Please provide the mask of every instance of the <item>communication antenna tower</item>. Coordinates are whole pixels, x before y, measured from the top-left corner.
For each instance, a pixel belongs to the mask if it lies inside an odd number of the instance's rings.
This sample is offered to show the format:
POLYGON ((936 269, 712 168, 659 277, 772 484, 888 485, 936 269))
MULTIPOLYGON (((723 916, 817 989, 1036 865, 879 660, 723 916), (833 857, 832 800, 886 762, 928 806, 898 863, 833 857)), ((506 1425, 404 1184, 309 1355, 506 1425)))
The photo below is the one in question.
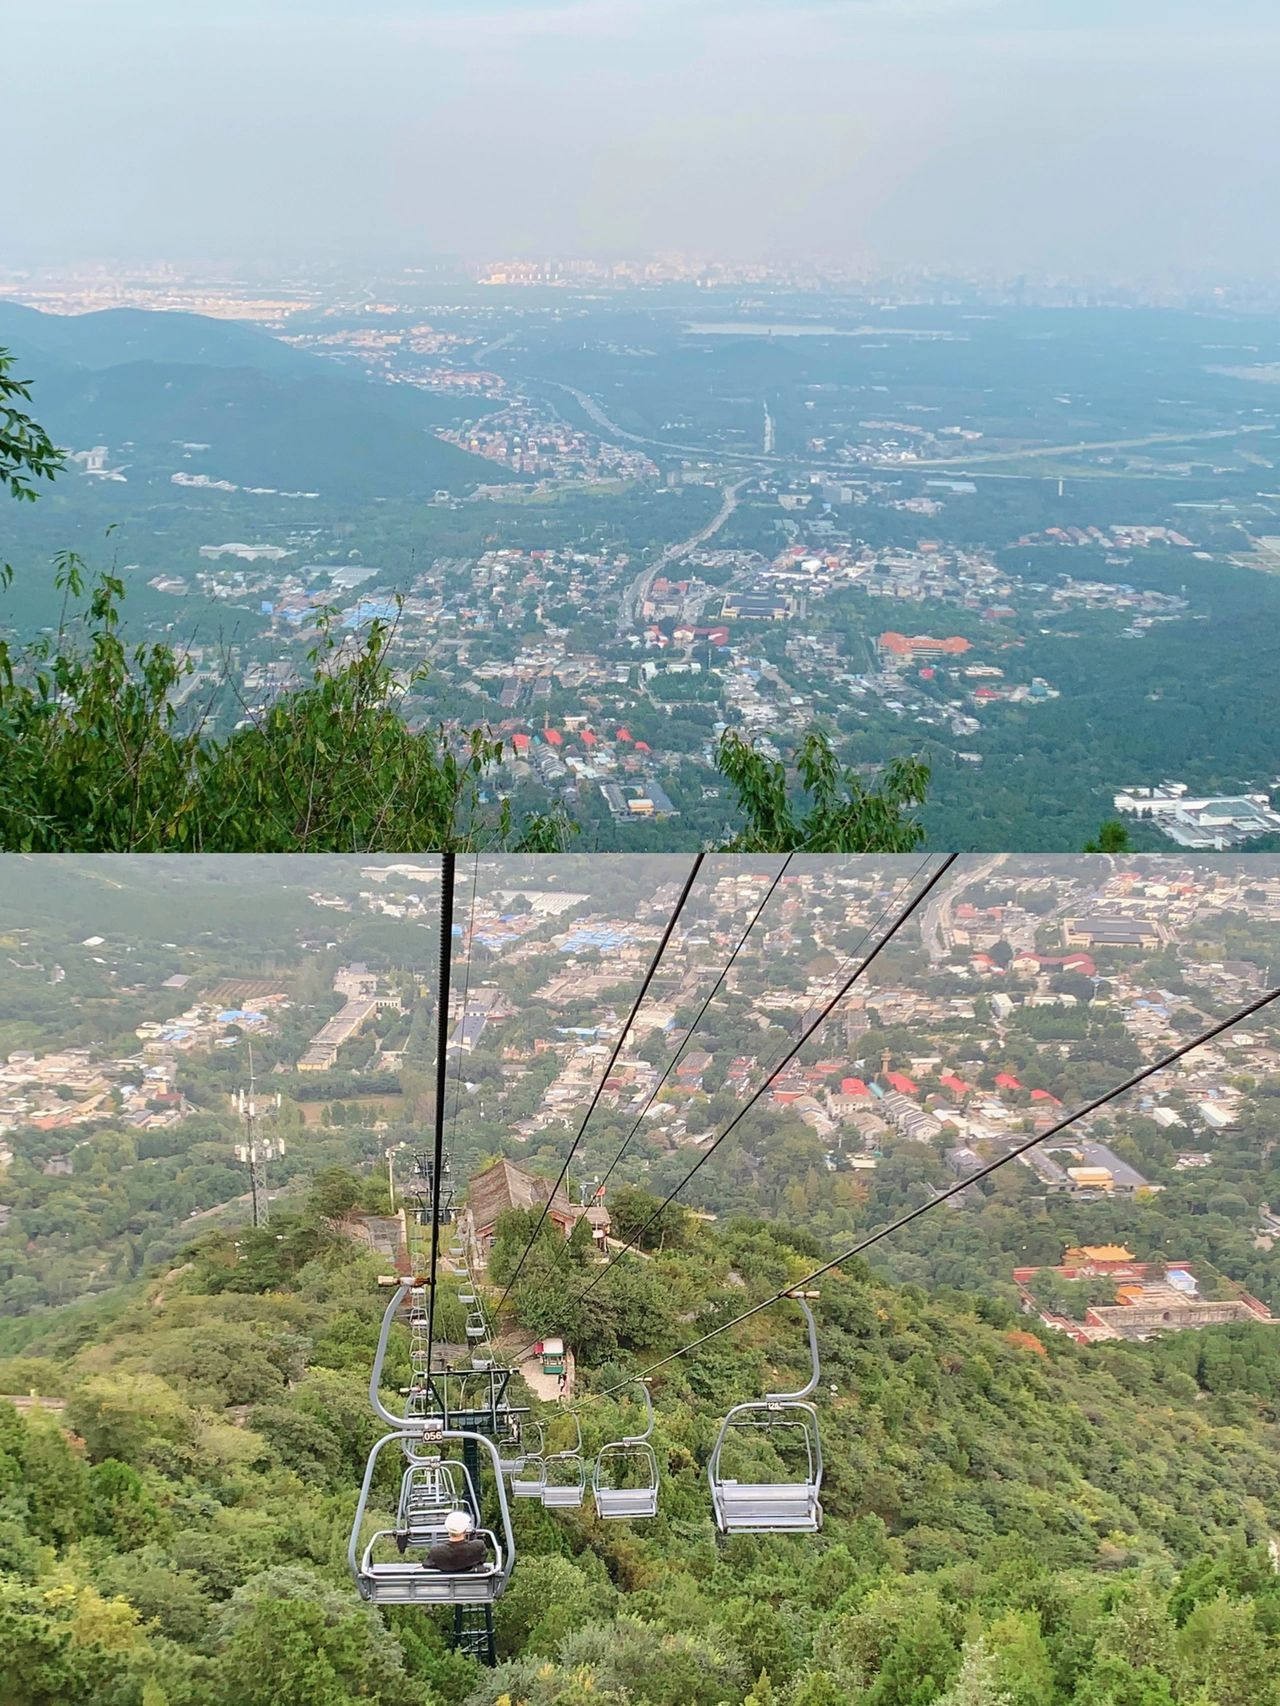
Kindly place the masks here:
MULTIPOLYGON (((253 1225, 255 1229, 265 1227, 269 1220, 269 1202, 266 1178, 266 1163, 283 1157, 285 1150, 282 1139, 263 1137, 260 1127, 260 1116, 254 1076, 252 1049, 249 1045, 249 1081, 247 1089, 241 1087, 236 1096, 236 1104, 244 1125, 244 1142, 235 1146, 235 1156, 249 1171, 253 1225)), ((267 1111, 279 1111, 281 1097, 278 1091, 267 1111)))

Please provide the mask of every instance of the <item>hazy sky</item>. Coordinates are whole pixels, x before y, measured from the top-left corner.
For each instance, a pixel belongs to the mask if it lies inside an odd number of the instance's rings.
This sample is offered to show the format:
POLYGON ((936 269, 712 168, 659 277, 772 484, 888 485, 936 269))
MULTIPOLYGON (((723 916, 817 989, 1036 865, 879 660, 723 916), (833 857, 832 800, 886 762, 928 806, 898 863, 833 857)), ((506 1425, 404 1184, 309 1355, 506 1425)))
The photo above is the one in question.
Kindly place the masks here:
POLYGON ((1280 272, 1280 0, 112 0, 0 0, 0 47, 6 135, 20 158, 0 179, 0 264, 96 258, 401 260, 434 251, 467 255, 645 253, 668 250, 746 260, 800 253, 825 259, 1151 276, 1175 267, 1225 275, 1280 272))

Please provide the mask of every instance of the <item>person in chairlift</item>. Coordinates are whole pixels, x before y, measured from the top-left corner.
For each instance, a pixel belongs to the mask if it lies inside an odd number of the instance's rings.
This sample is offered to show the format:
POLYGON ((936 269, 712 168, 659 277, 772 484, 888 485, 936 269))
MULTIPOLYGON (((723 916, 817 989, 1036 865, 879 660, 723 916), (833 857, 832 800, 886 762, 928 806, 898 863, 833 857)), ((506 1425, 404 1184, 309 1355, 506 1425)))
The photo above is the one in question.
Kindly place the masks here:
POLYGON ((474 1570, 483 1566, 488 1559, 485 1541, 472 1535, 472 1525, 470 1517, 460 1509, 448 1512, 444 1524, 447 1539, 438 1542, 431 1547, 424 1562, 425 1568, 452 1574, 474 1570))

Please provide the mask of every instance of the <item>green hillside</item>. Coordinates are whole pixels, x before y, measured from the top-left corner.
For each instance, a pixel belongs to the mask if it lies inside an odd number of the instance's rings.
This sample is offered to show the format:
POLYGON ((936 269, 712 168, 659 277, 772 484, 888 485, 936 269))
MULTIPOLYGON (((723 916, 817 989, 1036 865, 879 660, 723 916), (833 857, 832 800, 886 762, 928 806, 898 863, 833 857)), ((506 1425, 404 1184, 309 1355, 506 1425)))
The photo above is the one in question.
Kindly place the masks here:
MULTIPOLYGON (((658 1519, 632 1525, 516 1502, 518 1564, 496 1616, 501 1665, 490 1673, 448 1651, 437 1613, 364 1608, 345 1573, 344 1548, 364 1456, 377 1433, 365 1392, 381 1303, 372 1259, 338 1236, 323 1217, 360 1188, 330 1173, 301 1214, 278 1214, 269 1232, 209 1235, 181 1267, 99 1300, 0 1329, 0 1390, 61 1396, 65 1411, 0 1411, 0 1699, 15 1706, 268 1706, 340 1706, 359 1699, 389 1706, 628 1706, 764 1706, 1274 1706, 1280 1698, 1280 1582, 1266 1548, 1280 1524, 1280 1343, 1261 1326, 1089 1351, 1027 1335, 999 1305, 888 1288, 855 1263, 826 1281, 818 1308, 824 1374, 818 1395, 827 1465, 822 1536, 715 1538, 703 1468, 725 1406, 797 1376, 804 1347, 795 1313, 784 1304, 666 1368, 653 1384, 663 1488, 658 1519)), ((741 1220, 714 1229, 676 1228, 677 1249, 606 1280, 578 1343, 580 1384, 602 1386, 797 1278, 811 1262, 807 1235, 741 1220)), ((527 1326, 550 1304, 542 1250, 517 1297, 527 1326)), ((580 1406, 590 1452, 623 1420, 608 1400, 580 1406)), ((403 1346, 386 1397, 409 1372, 403 1346)))
POLYGON ((84 316, 52 316, 11 304, 0 304, 0 347, 12 350, 21 377, 38 387, 42 424, 59 445, 78 451, 106 444, 111 466, 122 468, 130 487, 153 486, 172 496, 171 475, 203 476, 244 488, 315 492, 330 503, 428 497, 441 488, 458 493, 512 478, 507 470, 439 439, 435 429, 457 417, 456 404, 409 386, 393 386, 345 373, 320 357, 300 352, 255 329, 194 315, 115 310, 84 316))
POLYGON ((10 347, 23 358, 56 362, 63 365, 100 369, 141 361, 251 368, 279 374, 304 374, 317 368, 318 360, 249 325, 190 313, 123 308, 71 315, 50 314, 16 303, 0 300, 0 347, 10 347))

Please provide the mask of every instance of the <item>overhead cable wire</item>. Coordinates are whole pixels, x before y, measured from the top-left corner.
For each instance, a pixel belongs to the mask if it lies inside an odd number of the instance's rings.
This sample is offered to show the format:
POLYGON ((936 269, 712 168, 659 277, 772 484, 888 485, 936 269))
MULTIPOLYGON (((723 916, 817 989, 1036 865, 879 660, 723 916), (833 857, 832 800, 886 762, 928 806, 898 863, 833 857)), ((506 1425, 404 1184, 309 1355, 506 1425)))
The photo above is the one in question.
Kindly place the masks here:
POLYGON ((627 1379, 590 1396, 606 1397, 650 1375, 786 1298, 809 1287, 815 1281, 1002 1168, 1180 1060, 1188 1054, 1280 999, 1280 987, 1273 989, 1202 1032, 1064 1118, 1047 1131, 1020 1144, 1005 1154, 876 1231, 871 1233, 792 1284, 627 1379))
POLYGON ((439 1254, 439 1222, 443 1167, 443 1146, 447 1084, 447 1053, 454 900, 455 854, 445 851, 442 856, 441 881, 439 972, 436 1080, 434 1115, 434 1151, 431 1184, 431 1228, 427 1352, 427 1371, 429 1376, 433 1342, 439 1254))
MULTIPOLYGON (((635 1122, 597 1186, 596 1196, 602 1195, 610 1177, 622 1159, 661 1090, 678 1064, 710 1004, 724 983, 739 955, 765 911, 791 862, 793 855, 787 854, 731 955, 687 1031, 685 1036, 636 1118, 635 1122)), ((553 1271, 561 1264, 567 1243, 556 1248, 553 1271)))
POLYGON ((791 862, 793 855, 788 854, 774 876, 765 894, 708 995, 703 1002, 680 1044, 637 1118, 632 1128, 600 1181, 599 1190, 603 1190, 639 1129, 644 1118, 679 1062, 708 1008, 725 982, 743 948, 769 904, 791 862))
POLYGON ((495 1309, 496 1319, 517 1281, 547 1217, 556 1194, 562 1186, 568 1170, 635 1019, 658 969, 675 928, 706 856, 700 852, 695 859, 625 1023, 619 1033, 608 1062, 597 1086, 577 1134, 565 1158, 558 1177, 548 1194, 531 1235, 495 1309))
POLYGON ((691 1041, 708 1008, 724 986, 725 979, 736 965, 737 957, 745 947, 749 937, 765 914, 765 910, 778 889, 778 885, 787 874, 787 867, 795 856, 789 853, 775 873, 763 900, 751 916, 751 922, 737 939, 736 948, 725 962, 724 970, 712 985, 712 990, 697 1012, 679 1047, 667 1062, 667 1069, 660 1077, 642 1108, 619 1150, 609 1164, 599 1187, 602 1191, 613 1175, 614 1170, 628 1149, 645 1116, 656 1100, 660 1089, 679 1064, 679 1060, 691 1041))
POLYGON ((835 987, 893 910, 904 893, 909 892, 928 863, 928 854, 913 869, 905 882, 897 882, 892 886, 887 900, 874 919, 862 932, 853 948, 842 953, 831 971, 810 999, 805 1014, 817 1011, 822 1005, 828 992, 835 987))
POLYGON ((913 915, 959 856, 954 853, 945 856, 944 861, 906 908, 896 917, 888 929, 812 1021, 806 1026, 791 1047, 714 1140, 702 1151, 694 1165, 628 1242, 595 1277, 577 1301, 582 1301, 596 1286, 616 1261, 637 1243, 732 1132, 763 1094, 790 1063, 897 933, 913 915))
POLYGON ((474 862, 473 876, 466 943, 466 951, 462 1003, 459 1021, 460 1030, 457 1067, 455 1074, 454 1101, 451 1125, 451 1143, 455 1142, 463 1087, 463 1050, 462 1042, 468 1014, 469 988, 474 948, 474 930, 480 856, 477 852, 474 862))
MULTIPOLYGON (((627 1243, 601 1268, 592 1281, 573 1301, 571 1308, 583 1302, 624 1254, 632 1249, 743 1118, 821 1025, 881 952, 934 889, 959 856, 954 852, 945 856, 941 865, 910 903, 894 920, 890 927, 801 1034, 794 1044, 756 1089, 721 1133, 701 1154, 695 1164, 627 1243)), ((918 867, 912 878, 913 883, 927 860, 918 867)))

